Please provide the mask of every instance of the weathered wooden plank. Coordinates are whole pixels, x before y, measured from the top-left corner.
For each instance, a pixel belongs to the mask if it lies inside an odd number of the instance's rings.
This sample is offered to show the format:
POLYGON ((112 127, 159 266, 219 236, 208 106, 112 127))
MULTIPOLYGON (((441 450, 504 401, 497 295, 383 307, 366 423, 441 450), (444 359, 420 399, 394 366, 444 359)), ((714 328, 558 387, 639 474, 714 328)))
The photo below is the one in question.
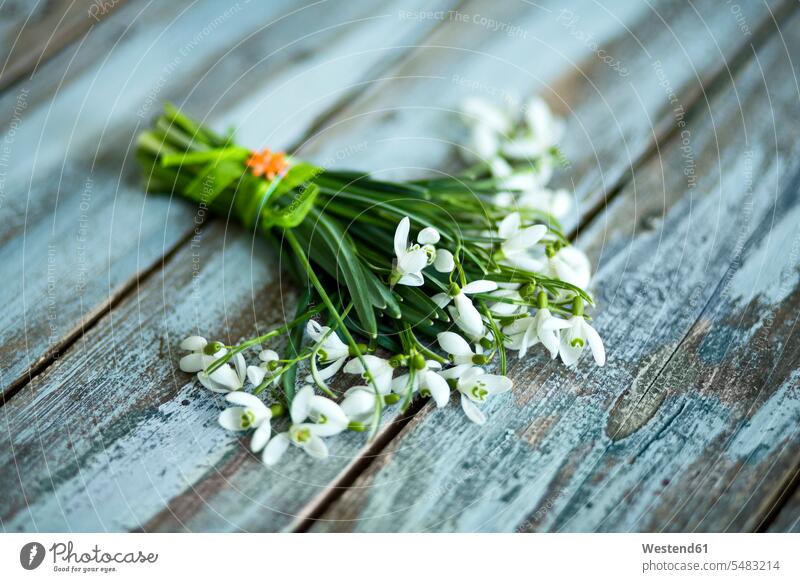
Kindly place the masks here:
POLYGON ((781 35, 774 35, 733 78, 716 88, 708 106, 680 119, 687 125, 642 167, 605 213, 577 240, 602 258, 596 281, 600 306, 595 320, 610 353, 608 365, 600 370, 586 362, 572 373, 539 355, 512 367, 516 383, 512 397, 489 404, 490 424, 480 429, 465 422, 457 405, 439 413, 426 407, 311 529, 316 530, 475 530, 504 531, 601 530, 738 531, 754 529, 798 467, 800 448, 798 440, 800 346, 795 331, 799 297, 800 144, 797 126, 786 122, 800 113, 796 80, 800 40, 786 33, 800 24, 800 14, 784 20, 781 35))
MULTIPOLYGON (((161 256, 192 233, 193 210, 162 197, 144 198, 130 148, 136 134, 148 123, 164 99, 181 100, 192 112, 225 124, 237 124, 246 143, 288 147, 313 126, 319 115, 361 88, 360 84, 394 61, 438 23, 434 21, 396 21, 397 5, 420 10, 421 0, 400 3, 389 0, 376 4, 324 2, 305 7, 286 0, 268 3, 241 3, 228 7, 207 0, 184 6, 174 3, 129 2, 86 36, 84 42, 51 62, 41 73, 12 94, 0 95, 0 110, 12 112, 5 144, 9 144, 0 209, 0 278, 8 283, 0 288, 0 342, 5 348, 0 355, 0 393, 26 382, 29 370, 46 363, 135 283, 137 274, 158 263, 161 256)), ((449 7, 448 0, 433 6, 449 7)))
MULTIPOLYGON (((438 172, 460 164, 454 143, 462 143, 465 129, 454 119, 457 106, 466 96, 477 95, 501 102, 537 93, 566 118, 565 136, 561 146, 570 166, 556 173, 553 184, 574 191, 575 211, 562 222, 567 230, 574 228, 583 216, 590 214, 629 176, 632 169, 653 146, 654 139, 670 131, 673 105, 664 99, 664 84, 680 97, 684 109, 704 98, 705 87, 717 76, 726 74, 732 58, 748 47, 758 31, 790 5, 786 2, 742 3, 733 11, 712 0, 703 0, 687 6, 685 2, 632 3, 624 9, 637 11, 637 25, 627 30, 617 24, 612 38, 604 42, 585 6, 547 5, 549 29, 532 31, 520 25, 511 5, 486 14, 484 6, 463 10, 467 21, 416 54, 391 78, 362 95, 352 107, 351 118, 325 131, 370 135, 370 147, 354 161, 366 170, 383 170, 386 177, 438 172), (499 35, 488 36, 482 45, 464 45, 463 26, 473 26, 469 17, 482 11, 495 21, 520 27, 524 35, 513 45, 526 58, 498 51, 499 35), (415 145, 397 152, 396 145, 410 141, 415 145), (551 83, 552 71, 568 71, 551 83)), ((309 143, 302 151, 315 155, 328 155, 326 143, 309 143)), ((621 8, 612 7, 605 16, 613 18, 621 8)))
POLYGON ((35 74, 35 70, 44 62, 114 11, 124 0, 60 0, 55 2, 38 2, 14 1, 4 2, 0 8, 0 54, 5 55, 0 70, 0 91, 27 75, 35 74))
MULTIPOLYGON (((56 363, 3 407, 13 440, 6 448, 8 466, 26 466, 26 471, 13 475, 7 488, 14 490, 0 505, 0 516, 6 529, 178 529, 209 530, 232 529, 279 529, 287 526, 313 496, 324 493, 332 479, 357 457, 365 441, 362 434, 337 439, 333 458, 322 465, 297 456, 274 471, 268 471, 251 458, 244 447, 214 426, 219 403, 176 369, 177 355, 172 350, 179 338, 198 329, 233 341, 281 319, 283 292, 274 290, 275 264, 262 252, 251 255, 249 234, 216 225, 169 261, 164 272, 146 282, 56 363), (80 414, 98 400, 102 403, 97 415, 80 414), (45 449, 37 444, 42 438, 53 444, 45 449)), ((482 27, 473 28, 456 21, 446 21, 445 39, 452 37, 452 28, 469 34, 477 48, 491 40, 496 51, 506 58, 526 59, 511 38, 482 27)), ((521 22, 556 46, 563 39, 541 13, 514 2, 521 22)), ((363 153, 366 134, 347 134, 319 161, 334 161, 363 153)), ((597 36, 610 33, 613 19, 597 6, 589 19, 597 36)), ((586 51, 585 47, 566 42, 560 49, 577 57, 586 51)), ((395 28, 410 20, 397 11, 389 25, 395 28)), ((361 50, 352 53, 362 60, 361 50)))

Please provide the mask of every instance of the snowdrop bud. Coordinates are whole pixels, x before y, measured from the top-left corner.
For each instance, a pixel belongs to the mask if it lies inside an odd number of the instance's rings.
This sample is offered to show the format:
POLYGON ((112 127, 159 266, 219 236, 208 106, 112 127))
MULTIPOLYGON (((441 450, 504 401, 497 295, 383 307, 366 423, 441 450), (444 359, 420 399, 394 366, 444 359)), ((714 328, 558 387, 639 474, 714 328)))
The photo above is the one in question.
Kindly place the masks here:
POLYGON ((390 394, 383 396, 383 398, 384 404, 389 405, 394 404, 400 401, 401 397, 399 394, 396 394, 392 393, 394 394, 390 394))
POLYGON ((425 227, 419 234, 417 238, 418 242, 423 245, 427 245, 430 244, 434 245, 439 242, 440 238, 439 232, 435 228, 429 227, 425 227))
POLYGON ((272 413, 273 418, 282 416, 286 414, 286 409, 284 405, 279 403, 274 404, 269 406, 272 413))
POLYGON ((490 363, 490 358, 484 354, 476 354, 471 358, 473 364, 478 365, 484 365, 490 363))
POLYGON ((359 432, 363 432, 367 430, 367 428, 364 424, 364 423, 353 421, 351 421, 348 425, 347 429, 352 431, 359 432))
POLYGON ((406 361, 406 357, 401 354, 396 354, 391 357, 388 361, 391 366, 395 368, 405 365, 406 361))

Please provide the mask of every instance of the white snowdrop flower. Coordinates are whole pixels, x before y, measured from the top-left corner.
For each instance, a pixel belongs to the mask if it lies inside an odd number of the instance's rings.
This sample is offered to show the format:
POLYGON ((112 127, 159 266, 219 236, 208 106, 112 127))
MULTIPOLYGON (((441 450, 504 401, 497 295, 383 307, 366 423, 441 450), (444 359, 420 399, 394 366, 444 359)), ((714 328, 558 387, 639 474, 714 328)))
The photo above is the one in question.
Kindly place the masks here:
POLYGON ((462 288, 453 283, 448 293, 438 293, 431 298, 441 309, 453 302, 454 306, 448 307, 455 324, 466 333, 471 340, 476 340, 483 337, 485 328, 481 314, 473 304, 468 295, 479 293, 487 293, 497 289, 497 283, 487 280, 477 280, 467 284, 462 288))
MULTIPOLYGON (((411 387, 412 393, 420 392, 420 394, 432 397, 438 407, 443 407, 448 403, 450 392, 447 382, 438 372, 441 368, 441 364, 434 360, 425 360, 419 355, 417 361, 409 363, 415 369, 411 387)), ((392 391, 398 394, 404 394, 408 387, 410 372, 395 378, 392 383, 392 391)))
POLYGON ((233 392, 226 395, 226 400, 236 406, 228 408, 221 412, 218 419, 219 424, 224 428, 231 431, 240 431, 255 429, 251 441, 251 450, 258 453, 265 447, 271 436, 271 424, 272 412, 270 408, 265 405, 263 401, 253 394, 242 392, 233 392))
POLYGON ((191 353, 181 358, 179 365, 182 372, 197 373, 198 379, 204 387, 216 393, 225 393, 243 388, 246 375, 246 362, 240 353, 235 354, 231 360, 233 366, 227 363, 221 366, 209 375, 204 371, 217 360, 227 354, 227 349, 219 342, 208 343, 206 339, 199 336, 190 336, 181 342, 180 348, 191 351, 191 353))
MULTIPOLYGON (((318 361, 329 366, 317 372, 318 377, 322 380, 327 380, 334 376, 343 366, 349 354, 349 346, 342 341, 336 333, 330 331, 330 327, 321 325, 317 322, 313 320, 309 320, 306 327, 306 332, 317 344, 316 352, 318 361)), ((313 379, 307 378, 308 383, 313 379)))
POLYGON ((548 273, 553 276, 582 289, 588 289, 591 279, 591 265, 589 260, 585 253, 579 249, 573 246, 566 246, 561 248, 550 256, 548 256, 547 267, 548 273))
POLYGON ((474 348, 463 337, 453 332, 442 332, 437 335, 437 340, 441 348, 449 357, 452 362, 457 365, 468 364, 473 365, 486 363, 486 358, 483 354, 483 348, 478 344, 474 348))
POLYGON ((507 392, 512 388, 512 382, 507 376, 488 374, 478 367, 458 370, 456 387, 461 396, 461 403, 463 411, 470 420, 479 425, 485 424, 487 418, 475 403, 482 404, 490 396, 507 392))
POLYGON ((536 270, 540 263, 530 257, 529 253, 542 239, 548 232, 547 226, 539 224, 523 228, 521 226, 521 215, 517 212, 513 212, 504 218, 498 226, 498 236, 502 241, 500 251, 500 259, 507 264, 527 270, 536 270))
MULTIPOLYGON (((390 393, 394 368, 388 360, 369 354, 362 356, 380 394, 384 395, 390 393)), ((366 375, 361 361, 357 358, 353 358, 344 367, 345 372, 351 374, 361 374, 362 378, 366 379, 366 375)))
MULTIPOLYGON (((410 221, 409 217, 404 217, 397 226, 394 238, 394 249, 396 257, 390 279, 391 286, 398 284, 412 286, 421 286, 425 282, 421 272, 435 257, 435 250, 431 254, 432 245, 425 249, 418 244, 409 245, 408 239, 410 230, 410 221)), ((432 234, 428 232, 424 238, 429 238, 432 234)), ((438 235, 434 228, 429 230, 434 231, 438 235)))
POLYGON ((528 349, 538 343, 542 343, 546 349, 550 352, 551 358, 556 358, 558 354, 560 341, 559 330, 569 327, 569 323, 563 319, 553 316, 548 308, 540 308, 535 315, 522 318, 516 320, 504 328, 503 332, 507 337, 506 347, 515 350, 519 350, 519 358, 523 358, 528 349))
POLYGON ((436 271, 443 273, 451 273, 455 267, 454 255, 448 249, 438 249, 436 255, 433 265, 436 271))
POLYGON ((258 387, 267 377, 274 385, 280 378, 281 373, 275 373, 277 369, 280 357, 274 350, 266 349, 259 352, 259 358, 262 363, 257 366, 251 365, 247 367, 247 377, 251 384, 258 387))
POLYGON ((374 413, 376 404, 376 395, 373 388, 366 386, 355 386, 345 392, 345 397, 341 404, 341 408, 349 419, 356 422, 366 422, 371 419, 374 413))
MULTIPOLYGON (((605 365, 606 355, 602 340, 596 330, 586 321, 582 315, 574 315, 566 321, 567 326, 561 329, 560 334, 559 353, 564 364, 568 366, 576 364, 584 348, 588 344, 596 363, 601 366, 605 365)), ((557 329, 563 327, 554 316, 543 324, 544 329, 557 329)))
POLYGON ((263 450, 262 461, 269 466, 276 464, 288 448, 290 444, 300 448, 314 458, 321 459, 328 457, 328 449, 322 437, 331 436, 339 433, 346 429, 349 423, 347 416, 338 404, 326 398, 315 395, 312 386, 306 386, 296 393, 291 405, 290 412, 292 424, 287 431, 279 434, 272 438, 263 450))

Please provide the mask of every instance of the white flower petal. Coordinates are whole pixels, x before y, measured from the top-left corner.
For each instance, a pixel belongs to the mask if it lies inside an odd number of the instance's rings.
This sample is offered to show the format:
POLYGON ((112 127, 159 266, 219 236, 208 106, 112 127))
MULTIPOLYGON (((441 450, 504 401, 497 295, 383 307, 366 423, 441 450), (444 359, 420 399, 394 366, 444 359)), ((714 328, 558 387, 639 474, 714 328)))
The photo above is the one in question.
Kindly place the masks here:
POLYGON ((410 220, 408 217, 404 217, 399 223, 396 229, 394 237, 394 246, 395 254, 399 259, 406 253, 408 246, 408 237, 410 229, 410 220))
POLYGON ((422 270, 426 265, 427 267, 428 256, 425 250, 421 248, 403 254, 402 256, 398 258, 398 269, 403 273, 415 273, 422 270))
POLYGON ((310 410, 312 400, 315 396, 313 387, 309 386, 305 386, 296 393, 292 401, 290 409, 290 415, 293 423, 298 424, 302 422, 308 417, 310 410))
POLYGON ((582 348, 578 346, 571 346, 568 329, 561 333, 559 353, 564 364, 568 366, 571 366, 576 364, 581 354, 582 348))
POLYGON ((374 411, 375 405, 375 393, 364 387, 358 387, 358 389, 351 389, 348 394, 342 402, 341 407, 349 419, 359 422, 363 422, 371 417, 374 411))
POLYGON ((259 354, 259 359, 264 362, 276 361, 280 359, 279 354, 273 350, 269 349, 264 349, 259 354))
POLYGON ((399 279, 397 283, 403 285, 415 287, 421 286, 424 284, 424 280, 423 276, 419 273, 406 273, 399 279))
POLYGON ((244 384, 246 377, 246 370, 247 366, 244 358, 241 353, 237 353, 232 358, 235 370, 239 380, 239 384, 242 385, 244 384))
POLYGON ((242 416, 246 411, 246 409, 241 407, 231 407, 222 411, 219 415, 218 422, 224 429, 232 431, 239 431, 244 430, 244 426, 242 424, 242 416))
POLYGON ((484 425, 486 421, 486 418, 482 411, 468 398, 463 393, 461 396, 461 402, 462 408, 466 416, 474 423, 480 425, 484 425))
POLYGON ((195 373, 204 369, 204 356, 200 353, 193 353, 182 357, 179 362, 179 366, 182 371, 190 373, 195 373))
POLYGON ((548 228, 544 225, 536 225, 523 229, 505 241, 502 246, 505 253, 510 254, 517 252, 524 251, 536 245, 548 233, 548 228))
POLYGON ((455 267, 455 263, 453 255, 448 249, 438 249, 437 252, 436 257, 433 264, 436 271, 442 273, 451 273, 455 267))
POLYGON ((505 376, 492 374, 485 374, 480 377, 480 381, 491 395, 501 394, 511 390, 513 383, 511 379, 505 376))
POLYGON ((271 466, 276 464, 284 454, 290 443, 287 433, 280 433, 270 440, 264 449, 262 455, 262 461, 266 466, 271 466))
POLYGON ((328 449, 324 441, 318 435, 312 435, 311 437, 302 447, 308 454, 314 458, 319 459, 327 458, 328 454, 328 449))
POLYGON ((183 340, 180 344, 180 348, 184 350, 191 351, 201 351, 208 343, 206 339, 200 336, 189 336, 183 340))
POLYGON ((232 404, 252 409, 256 414, 263 415, 267 412, 271 415, 269 409, 263 401, 255 395, 253 394, 241 391, 237 391, 227 394, 225 399, 232 404))
POLYGON ((600 366, 604 366, 606 359, 605 349, 601 338, 597 331, 592 326, 585 322, 584 324, 583 330, 586 336, 590 348, 596 363, 600 366))
POLYGON ((266 419, 262 422, 261 422, 252 435, 250 445, 252 452, 257 453, 265 447, 270 439, 271 435, 271 426, 270 419, 266 419))
POLYGON ((509 115, 496 105, 478 97, 470 97, 462 102, 460 106, 461 113, 468 124, 479 127, 485 127, 499 133, 505 133, 511 130, 513 122, 509 115))
POLYGON ((444 352, 456 356, 471 356, 473 352, 471 345, 461 336, 453 332, 445 332, 439 333, 437 337, 437 341, 444 352))
POLYGON ((443 308, 447 306, 451 302, 452 298, 448 294, 444 293, 438 293, 431 297, 432 300, 438 307, 443 308))
POLYGON ((426 371, 423 378, 424 386, 430 393, 439 408, 446 406, 449 400, 450 394, 450 390, 447 381, 438 374, 431 371, 426 371))
POLYGON ((417 239, 419 243, 423 245, 430 244, 434 244, 438 243, 440 239, 440 235, 437 229, 430 227, 426 227, 419 233, 417 239))
POLYGON ((483 335, 484 326, 482 318, 480 314, 466 295, 462 293, 454 298, 455 307, 458 313, 458 317, 457 322, 468 335, 473 338, 483 335))
POLYGON ((521 217, 518 212, 514 212, 507 215, 498 225, 498 236, 502 239, 508 239, 518 233, 521 225, 521 217))
MULTIPOLYGON (((327 380, 333 377, 337 373, 338 373, 346 359, 345 357, 336 360, 326 367, 317 371, 317 375, 319 379, 323 380, 327 380)), ((310 380, 308 380, 313 382, 313 378, 310 380)))
POLYGON ((460 290, 465 294, 486 293, 491 292, 497 289, 497 282, 486 280, 476 280, 469 283, 460 290))
POLYGON ((329 329, 327 326, 321 326, 318 322, 313 320, 309 320, 306 326, 306 332, 312 340, 318 343, 329 329))
POLYGON ((315 432, 323 436, 329 436, 340 433, 347 428, 348 422, 347 416, 338 404, 327 398, 319 396, 316 396, 312 399, 310 407, 313 415, 317 419, 324 415, 326 421, 323 423, 318 423, 315 432))
POLYGON ((250 383, 255 386, 259 386, 263 381, 267 374, 267 371, 263 368, 259 366, 254 366, 252 365, 247 367, 247 378, 250 383))

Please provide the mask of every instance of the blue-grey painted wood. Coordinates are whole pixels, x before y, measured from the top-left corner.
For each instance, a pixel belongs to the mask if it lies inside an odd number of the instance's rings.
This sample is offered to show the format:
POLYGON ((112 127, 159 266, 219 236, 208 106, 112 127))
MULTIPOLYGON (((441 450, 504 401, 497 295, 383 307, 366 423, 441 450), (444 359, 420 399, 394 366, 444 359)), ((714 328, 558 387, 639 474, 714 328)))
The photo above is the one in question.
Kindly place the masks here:
POLYGON ((585 360, 575 371, 566 371, 540 355, 514 364, 511 373, 517 381, 512 395, 488 405, 489 424, 481 429, 467 424, 456 404, 443 412, 426 407, 318 521, 311 530, 608 531, 744 531, 757 528, 796 473, 800 460, 800 393, 798 386, 800 347, 796 331, 800 283, 800 128, 788 121, 800 115, 798 72, 800 38, 790 33, 800 25, 796 12, 750 57, 733 79, 717 84, 708 105, 686 114, 681 132, 659 146, 658 155, 636 170, 632 181, 578 240, 601 259, 596 282, 600 307, 594 320, 606 342, 610 361, 601 370, 585 360))
MULTIPOLYGON (((134 136, 149 123, 165 99, 184 103, 193 114, 239 129, 244 143, 288 147, 312 128, 320 115, 355 92, 422 38, 437 21, 397 20, 398 6, 419 11, 423 0, 385 0, 377 4, 321 2, 304 7, 288 0, 266 3, 241 3, 225 7, 216 2, 173 3, 127 2, 74 46, 45 66, 39 75, 0 96, 0 110, 7 112, 5 171, 0 202, 0 277, 7 283, 0 288, 0 345, 0 394, 27 381, 28 371, 47 362, 135 285, 137 276, 158 263, 161 257, 191 235, 195 217, 189 205, 175 204, 166 197, 144 197, 132 150, 134 136)), ((428 7, 449 7, 449 0, 428 7)))
POLYGON ((32 2, 24 0, 7 0, 0 5, 0 41, 2 60, 0 64, 0 91, 26 76, 33 75, 38 67, 49 58, 56 54, 118 8, 123 0, 59 0, 48 2, 32 2))
MULTIPOLYGON (((169 260, 165 268, 100 321, 55 364, 2 408, 14 439, 6 449, 8 466, 26 467, 13 476, 0 516, 6 529, 194 529, 283 529, 317 496, 325 494, 332 479, 357 459, 364 442, 363 434, 336 439, 335 457, 321 467, 297 456, 272 473, 260 466, 237 441, 214 426, 219 403, 177 370, 176 342, 184 335, 200 330, 233 342, 280 319, 285 288, 275 289, 276 266, 262 250, 250 255, 251 238, 238 228, 215 225, 169 260), (40 439, 53 443, 52 447, 40 448, 40 439), (64 425, 64 417, 75 421, 64 425)), ((490 41, 505 58, 524 59, 512 37, 454 21, 444 21, 444 40, 469 32, 477 47, 490 41)), ((554 44, 563 39, 540 13, 514 1, 519 21, 554 44)), ((611 34, 614 19, 598 7, 586 15, 596 33, 611 34)), ((366 136, 349 133, 330 149, 337 160, 366 136)), ((568 41, 560 47, 580 60, 588 49, 568 41)), ((408 19, 396 12, 386 26, 397 28, 408 19)), ((351 44, 356 59, 364 59, 358 44, 351 44)), ((468 13, 477 13, 479 3, 464 6, 468 13)), ((338 74, 323 68, 308 73, 338 74)), ((373 30, 369 41, 381 45, 373 30)), ((235 120, 243 111, 225 113, 235 120)))

